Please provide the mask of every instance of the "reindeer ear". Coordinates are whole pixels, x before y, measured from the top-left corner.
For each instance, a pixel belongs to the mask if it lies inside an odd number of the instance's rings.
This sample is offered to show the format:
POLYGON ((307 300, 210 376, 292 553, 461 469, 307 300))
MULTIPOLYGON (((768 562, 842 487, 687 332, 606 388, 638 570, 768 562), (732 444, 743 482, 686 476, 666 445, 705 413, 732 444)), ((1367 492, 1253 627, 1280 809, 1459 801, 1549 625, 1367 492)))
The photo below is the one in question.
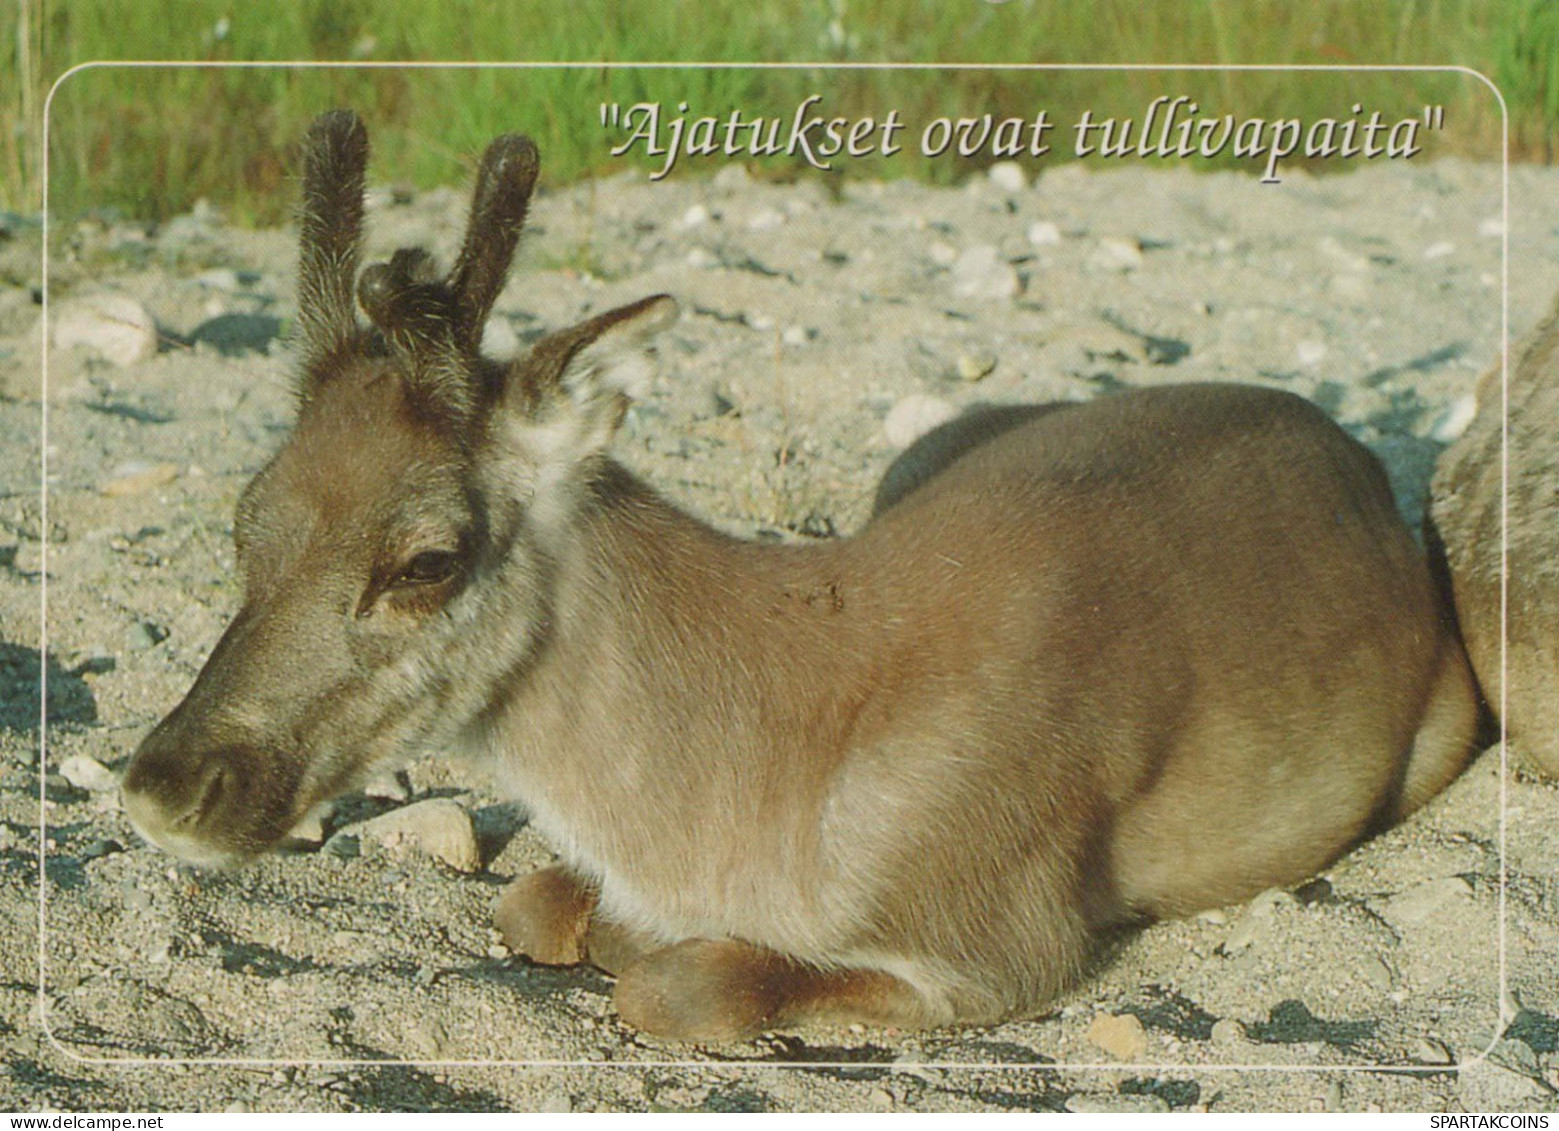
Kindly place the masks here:
POLYGON ((654 362, 650 350, 656 337, 678 319, 678 304, 668 295, 656 295, 605 313, 582 325, 593 330, 569 355, 557 378, 559 387, 576 403, 584 403, 608 394, 632 398, 644 396, 654 372, 654 362))
POLYGON ((344 351, 355 339, 358 331, 353 300, 363 214, 364 177, 368 158, 368 136, 362 121, 351 111, 339 110, 320 115, 312 124, 305 139, 298 298, 301 338, 305 359, 304 396, 328 376, 330 359, 344 351))
POLYGON ((655 337, 675 321, 680 309, 671 297, 659 294, 607 312, 540 340, 512 369, 504 404, 518 410, 528 425, 537 425, 548 434, 548 450, 573 461, 604 448, 619 427, 631 398, 644 394, 655 369, 651 348, 655 337))

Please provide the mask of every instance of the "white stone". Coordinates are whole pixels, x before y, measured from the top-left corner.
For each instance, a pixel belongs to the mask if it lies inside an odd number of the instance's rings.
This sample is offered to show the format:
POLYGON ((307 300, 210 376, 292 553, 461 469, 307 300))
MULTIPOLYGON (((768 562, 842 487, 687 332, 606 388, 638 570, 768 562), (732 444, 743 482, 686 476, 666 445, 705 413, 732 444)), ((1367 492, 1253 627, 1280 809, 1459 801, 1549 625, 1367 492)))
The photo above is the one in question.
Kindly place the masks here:
POLYGON ((1017 271, 1001 257, 998 247, 987 244, 978 244, 970 247, 960 254, 952 267, 954 293, 962 297, 992 299, 1009 298, 1017 294, 1021 285, 1017 271))
POLYGON ((1296 348, 1296 353, 1299 364, 1305 368, 1313 368, 1319 365, 1327 353, 1327 348, 1323 342, 1312 340, 1300 341, 1296 348))
POLYGON ((1427 262, 1452 255, 1455 250, 1455 244, 1449 241, 1437 241, 1425 249, 1423 257, 1427 262))
POLYGON ((470 816, 462 806, 447 798, 433 798, 396 809, 343 831, 356 834, 390 848, 411 846, 446 863, 458 871, 473 872, 480 870, 482 864, 480 850, 470 816))
POLYGON ((1077 1093, 1066 1099, 1065 1109, 1072 1113, 1109 1114, 1131 1114, 1164 1113, 1171 1111, 1170 1105, 1161 1097, 1150 1093, 1134 1095, 1099 1093, 1077 1093))
POLYGON ((118 777, 109 769, 87 755, 75 754, 66 758, 59 767, 60 774, 73 786, 91 792, 102 792, 114 790, 118 787, 118 777))
POLYGON ((1386 902, 1384 910, 1387 917, 1396 922, 1409 925, 1419 924, 1450 910, 1471 896, 1473 891, 1471 886, 1462 876, 1448 876, 1422 882, 1397 894, 1386 902))
POLYGON ((312 845, 322 844, 326 838, 326 823, 333 814, 335 806, 333 801, 326 801, 314 806, 288 833, 290 839, 312 845))
POLYGON ((962 353, 957 358, 956 369, 960 377, 965 381, 974 382, 980 381, 994 371, 998 360, 992 353, 962 353))
POLYGON ((1139 268, 1144 260, 1140 244, 1137 240, 1127 237, 1102 237, 1089 256, 1088 264, 1095 269, 1104 271, 1125 273, 1139 268))
POLYGON ((883 431, 888 442, 896 448, 906 448, 921 436, 958 415, 955 407, 942 399, 926 394, 912 394, 899 400, 889 411, 884 422, 883 431))
POLYGON ((1224 1047, 1233 1047, 1243 1044, 1247 1038, 1246 1030, 1242 1023, 1232 1018, 1222 1018, 1213 1024, 1210 1034, 1210 1038, 1214 1044, 1224 1047))
POLYGON ((1141 1020, 1133 1014, 1117 1014, 1101 1013, 1094 1018, 1085 1034, 1087 1041, 1118 1061, 1131 1062, 1139 1060, 1147 1050, 1147 1035, 1141 1020))
POLYGON ((731 164, 723 167, 712 178, 713 187, 723 192, 733 192, 749 187, 752 183, 752 178, 745 167, 740 164, 731 164))
POLYGON ((951 245, 941 241, 935 241, 928 247, 927 254, 933 263, 940 267, 951 267, 958 259, 958 250, 951 245))
POLYGON ((752 216, 747 222, 746 226, 748 230, 758 232, 774 230, 784 225, 787 219, 784 213, 774 209, 763 209, 752 216))
POLYGON ((686 228, 692 228, 704 225, 711 219, 711 214, 708 208, 701 204, 695 204, 685 210, 681 219, 682 226, 686 228))
POLYGON ((53 345, 59 349, 81 348, 120 367, 127 367, 154 356, 158 347, 158 336, 154 320, 142 305, 126 295, 104 292, 64 300, 50 311, 53 345))
POLYGON ((994 163, 987 171, 987 175, 992 185, 1005 192, 1019 193, 1028 187, 1028 179, 1022 168, 1016 162, 1008 161, 994 163))
POLYGON ((1435 422, 1430 431, 1431 438, 1440 443, 1449 444, 1459 438, 1475 418, 1477 410, 1477 397, 1470 393, 1454 400, 1435 422))
POLYGON ((1026 234, 1029 243, 1036 247, 1059 245, 1062 241, 1062 234, 1058 225, 1051 221, 1042 220, 1033 222, 1028 228, 1026 234))
POLYGON ((1270 889, 1253 898, 1222 944, 1223 953, 1232 954, 1245 950, 1265 934, 1272 920, 1277 906, 1296 904, 1293 896, 1280 889, 1270 889))
POLYGON ((400 774, 392 772, 377 773, 365 782, 362 792, 366 797, 402 803, 410 799, 410 790, 408 785, 400 774))

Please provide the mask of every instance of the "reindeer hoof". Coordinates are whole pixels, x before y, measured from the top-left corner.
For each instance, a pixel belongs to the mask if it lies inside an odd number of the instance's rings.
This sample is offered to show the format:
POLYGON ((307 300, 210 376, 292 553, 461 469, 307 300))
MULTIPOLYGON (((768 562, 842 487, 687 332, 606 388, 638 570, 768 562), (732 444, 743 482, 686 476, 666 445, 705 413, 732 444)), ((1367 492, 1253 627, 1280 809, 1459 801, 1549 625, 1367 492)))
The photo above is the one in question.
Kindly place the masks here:
POLYGON ((694 1042, 735 1041, 749 1039, 764 1031, 773 1021, 783 991, 769 968, 773 963, 768 953, 735 941, 691 939, 651 952, 628 965, 620 975, 613 1000, 623 1021, 649 1034, 670 1039, 694 1042))
POLYGON ((546 965, 574 965, 584 960, 584 938, 596 900, 596 893, 561 867, 550 867, 518 878, 505 889, 495 910, 495 924, 509 949, 528 958, 533 962, 546 965))

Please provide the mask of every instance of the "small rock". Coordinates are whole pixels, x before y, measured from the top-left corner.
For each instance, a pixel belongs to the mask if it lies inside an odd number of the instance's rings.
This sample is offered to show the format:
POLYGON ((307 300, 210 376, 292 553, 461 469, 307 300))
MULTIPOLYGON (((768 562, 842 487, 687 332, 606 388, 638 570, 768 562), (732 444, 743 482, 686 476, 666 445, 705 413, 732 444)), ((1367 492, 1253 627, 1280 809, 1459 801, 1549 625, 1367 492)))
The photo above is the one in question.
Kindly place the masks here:
POLYGON ((1368 955, 1361 965, 1361 973, 1365 981, 1373 988, 1383 993, 1391 990, 1395 979, 1392 969, 1380 955, 1368 955))
POLYGON ((1115 1059, 1128 1062, 1138 1060, 1147 1049, 1146 1032, 1140 1019, 1130 1014, 1115 1015, 1109 1014, 1099 1014, 1091 1023, 1085 1035, 1086 1040, 1115 1059))
POLYGON ((335 808, 334 801, 325 801, 314 806, 288 833, 288 837, 292 840, 315 846, 323 844, 326 840, 328 819, 333 815, 335 808))
POLYGON ((1344 1096, 1342 1082, 1334 1080, 1328 1083, 1323 1100, 1323 1109, 1327 1112, 1341 1112, 1344 1096))
POLYGON ((126 295, 104 292, 65 300, 51 311, 53 345, 58 349, 83 348, 117 366, 126 367, 155 356, 158 346, 158 336, 154 320, 142 305, 126 295))
POLYGON ((202 272, 195 277, 194 282, 204 288, 226 292, 236 292, 240 290, 242 285, 238 272, 230 268, 216 268, 202 272))
POLYGON ((1166 1113, 1171 1110, 1169 1103, 1160 1096, 1150 1093, 1124 1095, 1107 1093, 1077 1093, 1067 1098, 1065 1105, 1066 1111, 1074 1113, 1110 1114, 1166 1113))
POLYGON ((749 231, 760 232, 774 230, 784 225, 787 219, 784 213, 774 209, 763 209, 756 213, 747 221, 746 226, 749 231))
POLYGON ((1449 241, 1437 241, 1424 250, 1423 257, 1426 261, 1431 261, 1451 255, 1455 252, 1455 244, 1449 241))
POLYGON ((1450 1065, 1454 1063, 1454 1056, 1446 1045, 1438 1040, 1424 1036, 1415 1044, 1412 1055, 1415 1062, 1425 1065, 1450 1065))
POLYGON ((1297 904, 1292 894, 1280 889, 1271 889, 1258 895, 1251 901, 1222 944, 1224 954, 1236 954, 1246 949, 1264 935, 1278 906, 1297 904))
POLYGON ((730 164, 721 168, 712 179, 712 184, 715 189, 724 192, 735 192, 749 187, 752 183, 752 177, 744 166, 740 164, 730 164))
POLYGON ((118 785, 118 776, 91 757, 81 754, 75 754, 66 758, 59 767, 59 772, 71 785, 89 792, 104 792, 116 789, 118 785))
POLYGON ((479 871, 482 863, 479 846, 470 816, 464 808, 448 798, 432 798, 394 810, 352 827, 354 831, 389 848, 410 844, 461 872, 479 871))
POLYGON ((942 241, 932 243, 927 249, 927 255, 935 266, 948 268, 958 261, 958 253, 956 248, 942 241))
POLYGON ((91 861, 124 851, 124 847, 117 840, 109 839, 96 839, 89 843, 80 854, 83 861, 91 861))
POLYGON ((554 1090, 543 1097, 538 1109, 541 1113, 552 1114, 564 1114, 573 1112, 573 1101, 568 1093, 554 1090))
POLYGON ((711 214, 708 208, 701 204, 695 204, 686 209, 681 218, 681 223, 684 228, 692 228, 701 226, 709 222, 711 218, 711 214))
POLYGON ((920 1051, 911 1049, 898 1054, 893 1060, 894 1070, 927 1081, 932 1080, 933 1076, 925 1067, 923 1055, 920 1051))
POLYGON ((1028 187, 1027 177, 1022 168, 1016 162, 1008 161, 994 163, 987 171, 987 176, 992 185, 1006 193, 1019 193, 1028 187))
POLYGON ((1297 359, 1300 365, 1305 368, 1315 368, 1325 358, 1327 351, 1325 344, 1321 342, 1312 340, 1299 342, 1296 348, 1297 359))
POLYGON ((1019 293, 1021 282, 1015 269, 1002 258, 997 247, 989 244, 978 244, 967 248, 952 265, 953 292, 960 297, 990 299, 1009 298, 1019 293))
POLYGON ((1058 226, 1052 221, 1036 221, 1028 227, 1026 234, 1030 244, 1036 247, 1053 246, 1062 243, 1062 234, 1058 226))
POLYGON ((441 1057, 445 1054, 449 1041, 448 1031, 440 1019, 432 1016, 413 1017, 407 1022, 403 1031, 407 1041, 420 1055, 431 1059, 441 1057))
POLYGON ((1476 415, 1477 401, 1475 394, 1469 393, 1453 401, 1431 427, 1430 435, 1433 440, 1443 444, 1450 444, 1460 437, 1466 430, 1476 415))
POLYGON ((1506 226, 1502 216, 1489 216, 1480 221, 1478 231, 1480 236, 1489 237, 1500 237, 1505 234, 1506 226))
POLYGON ((356 834, 339 831, 330 837, 323 847, 324 853, 336 859, 348 860, 357 858, 361 852, 360 838, 356 834))
POLYGON ((1462 876, 1448 876, 1420 883, 1394 896, 1386 902, 1384 909, 1386 915, 1397 922, 1409 925, 1418 925, 1452 908, 1473 894, 1472 886, 1462 876))
POLYGON ((377 773, 364 784, 362 791, 367 798, 404 803, 411 797, 410 781, 404 771, 377 773))
POLYGON ((1140 267, 1143 261, 1143 254, 1139 240, 1127 237, 1102 237, 1088 258, 1088 265, 1097 270, 1122 273, 1132 271, 1140 267))
POLYGON ((816 337, 816 331, 808 327, 798 326, 789 326, 782 332, 781 339, 784 344, 792 346, 803 346, 816 337))
POLYGON ((896 448, 906 448, 921 436, 956 416, 957 412, 953 405, 939 398, 925 394, 912 394, 899 400, 889 411, 884 421, 883 432, 889 443, 896 448))
POLYGON ((966 354, 959 354, 956 364, 958 375, 966 381, 973 382, 981 380, 993 371, 997 363, 997 358, 990 354, 966 354))
POLYGON ((1247 1035, 1244 1025, 1237 1020, 1230 1018, 1223 1018, 1213 1024, 1210 1034, 1210 1038, 1214 1044, 1224 1047, 1233 1047, 1244 1043, 1247 1039, 1247 1035))
POLYGON ((132 461, 117 466, 99 486, 100 493, 107 497, 125 497, 139 494, 173 482, 179 477, 180 469, 178 465, 170 463, 149 464, 141 461, 132 461))
POLYGON ((155 647, 168 637, 168 630, 147 620, 137 620, 125 629, 125 645, 131 651, 142 651, 155 647))
POLYGON ((143 941, 143 952, 147 961, 155 965, 162 965, 170 962, 175 943, 171 934, 160 932, 146 937, 143 941))
POLYGON ((895 1108, 895 1100, 892 1094, 883 1088, 875 1088, 868 1094, 867 1101, 870 1110, 878 1112, 892 1112, 895 1108))

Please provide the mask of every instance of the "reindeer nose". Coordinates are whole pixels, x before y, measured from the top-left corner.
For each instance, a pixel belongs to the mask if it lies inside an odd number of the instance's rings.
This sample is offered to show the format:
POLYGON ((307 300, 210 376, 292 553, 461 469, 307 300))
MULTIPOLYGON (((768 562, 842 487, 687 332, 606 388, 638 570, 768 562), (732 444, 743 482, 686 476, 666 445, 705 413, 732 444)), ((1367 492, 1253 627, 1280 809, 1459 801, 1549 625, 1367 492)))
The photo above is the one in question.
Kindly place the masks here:
POLYGON ((133 821, 138 813, 155 814, 157 820, 171 827, 192 828, 198 824, 203 814, 209 813, 235 792, 239 775, 227 751, 191 756, 173 747, 143 747, 132 760, 121 783, 121 797, 133 821))
POLYGON ((253 758, 237 747, 194 750, 159 731, 149 736, 133 758, 121 782, 121 803, 134 828, 148 841, 180 857, 198 863, 226 863, 236 856, 233 846, 222 843, 233 817, 253 791, 253 758))

